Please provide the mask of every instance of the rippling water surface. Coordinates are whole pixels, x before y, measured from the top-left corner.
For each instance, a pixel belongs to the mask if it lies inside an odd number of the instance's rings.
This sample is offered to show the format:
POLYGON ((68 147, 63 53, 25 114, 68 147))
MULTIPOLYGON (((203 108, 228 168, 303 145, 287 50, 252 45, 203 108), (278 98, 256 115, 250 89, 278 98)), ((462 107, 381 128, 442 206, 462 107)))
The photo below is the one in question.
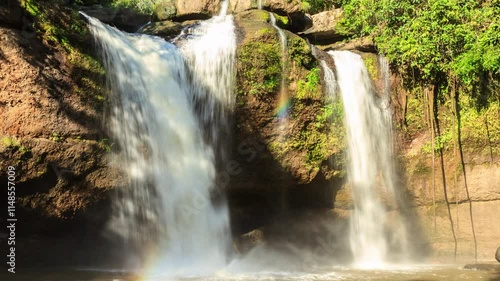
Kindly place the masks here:
POLYGON ((359 270, 348 268, 335 267, 328 269, 322 269, 315 272, 270 272, 248 273, 231 273, 222 271, 213 276, 176 278, 161 276, 138 276, 132 273, 116 271, 88 270, 57 270, 53 269, 49 270, 18 270, 18 274, 0 275, 0 280, 11 281, 9 280, 44 281, 155 281, 184 280, 194 281, 203 280, 214 281, 218 280, 225 281, 282 281, 293 280, 344 281, 364 280, 377 281, 402 281, 473 280, 500 281, 500 271, 486 271, 468 270, 456 265, 448 265, 446 266, 412 266, 381 270, 359 270))

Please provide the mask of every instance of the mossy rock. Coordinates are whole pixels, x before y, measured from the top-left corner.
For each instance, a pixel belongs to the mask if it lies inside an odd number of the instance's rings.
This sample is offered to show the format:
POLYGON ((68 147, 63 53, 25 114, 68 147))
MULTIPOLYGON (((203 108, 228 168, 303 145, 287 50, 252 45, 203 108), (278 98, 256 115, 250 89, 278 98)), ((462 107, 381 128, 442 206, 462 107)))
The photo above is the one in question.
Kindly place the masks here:
POLYGON ((173 0, 162 0, 156 7, 153 14, 153 20, 156 21, 162 21, 169 20, 175 17, 177 13, 177 9, 175 5, 175 1, 173 0))
MULTIPOLYGON (((258 138, 266 147, 265 159, 276 162, 280 170, 275 174, 285 173, 291 176, 297 184, 310 184, 321 172, 325 178, 340 175, 341 166, 331 167, 329 159, 334 158, 338 159, 343 149, 342 133, 338 136, 333 136, 334 124, 342 127, 342 118, 337 118, 336 123, 331 121, 335 109, 330 100, 327 102, 323 95, 322 73, 310 47, 305 40, 294 34, 285 30, 288 48, 283 54, 278 34, 269 22, 269 13, 255 10, 237 14, 235 18, 238 29, 237 68, 237 104, 236 115, 238 127, 237 139, 258 138)), ((258 170, 262 167, 254 167, 258 170)))
POLYGON ((142 33, 157 36, 164 38, 171 38, 176 36, 181 33, 182 29, 183 29, 183 25, 179 23, 170 21, 162 21, 160 22, 155 22, 150 24, 140 31, 142 33))

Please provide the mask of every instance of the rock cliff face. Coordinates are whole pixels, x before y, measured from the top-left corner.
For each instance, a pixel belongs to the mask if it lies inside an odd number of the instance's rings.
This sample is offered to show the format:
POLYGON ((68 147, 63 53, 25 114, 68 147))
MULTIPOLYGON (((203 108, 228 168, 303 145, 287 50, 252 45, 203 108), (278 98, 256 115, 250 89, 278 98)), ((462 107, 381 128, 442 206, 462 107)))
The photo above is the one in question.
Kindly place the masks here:
MULTIPOLYGON (((70 255, 62 251, 60 256, 51 261, 43 258, 49 244, 56 245, 54 251, 77 245, 78 237, 85 236, 89 228, 101 228, 105 225, 109 190, 121 186, 123 177, 120 172, 109 167, 106 159, 109 143, 101 126, 103 112, 102 91, 98 90, 93 76, 78 64, 81 58, 76 52, 70 55, 60 46, 43 40, 32 28, 33 22, 27 13, 23 11, 21 21, 31 23, 21 29, 0 26, 0 116, 1 120, 0 133, 0 180, 7 183, 7 166, 13 166, 16 170, 16 215, 20 222, 17 233, 18 237, 24 241, 18 248, 20 255, 26 258, 26 264, 40 264, 54 262, 71 261, 70 255), (61 243, 47 243, 47 239, 54 241, 61 241, 61 243)), ((6 207, 6 196, 2 196, 2 208, 6 207)), ((91 233, 92 238, 98 237, 99 233, 91 233)), ((69 14, 60 13, 60 19, 69 14)))
MULTIPOLYGON (((246 214, 250 217, 259 217, 253 212, 269 208, 274 212, 282 212, 289 208, 302 207, 306 206, 315 208, 332 207, 334 182, 340 180, 341 163, 335 161, 342 158, 343 138, 329 121, 333 113, 328 111, 332 100, 323 94, 322 71, 310 48, 303 39, 292 33, 286 32, 288 49, 283 55, 276 30, 270 25, 268 12, 254 10, 237 14, 235 19, 239 33, 237 57, 237 96, 235 114, 236 127, 234 152, 235 160, 241 164, 241 172, 231 178, 230 199, 237 201, 260 189, 260 196, 270 196, 275 199, 264 202, 258 196, 253 204, 264 204, 259 208, 250 207, 246 214), (255 144, 256 153, 251 159, 241 151, 247 142, 255 144), (285 87, 281 88, 281 79, 286 79, 285 87), (286 64, 285 70, 282 74, 283 64, 286 64)), ((340 116, 333 116, 338 119, 337 125, 341 124, 340 116)), ((267 214, 267 219, 273 218, 267 214)))

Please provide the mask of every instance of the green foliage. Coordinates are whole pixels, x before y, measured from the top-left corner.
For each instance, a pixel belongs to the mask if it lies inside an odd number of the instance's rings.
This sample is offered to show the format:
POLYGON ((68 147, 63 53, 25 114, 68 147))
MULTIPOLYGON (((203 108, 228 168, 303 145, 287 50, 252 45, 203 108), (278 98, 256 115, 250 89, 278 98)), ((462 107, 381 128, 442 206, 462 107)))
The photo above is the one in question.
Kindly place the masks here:
POLYGON ((114 144, 110 143, 109 139, 105 138, 104 138, 100 140, 98 144, 101 149, 106 152, 111 152, 111 150, 113 145, 114 144))
POLYGON ((407 135, 411 138, 415 136, 424 129, 426 128, 427 119, 426 121, 424 114, 427 110, 427 104, 422 102, 422 97, 420 91, 415 91, 413 94, 407 97, 407 111, 404 123, 407 125, 402 128, 407 135))
POLYGON ((311 69, 307 75, 306 74, 305 80, 299 80, 297 86, 297 99, 301 100, 308 99, 319 99, 322 95, 321 91, 319 87, 320 83, 320 78, 319 76, 321 72, 320 68, 314 67, 316 68, 311 69))
POLYGON ((263 95, 277 92, 279 90, 282 72, 281 52, 279 43, 275 42, 271 43, 263 42, 250 42, 238 50, 238 69, 237 73, 239 81, 242 81, 242 85, 238 90, 238 94, 243 95, 251 94, 252 95, 263 95))
POLYGON ((324 127, 327 125, 332 124, 336 128, 344 127, 343 126, 344 111, 342 102, 338 98, 336 100, 326 105, 322 109, 321 114, 317 115, 316 120, 315 127, 320 128, 324 127))
POLYGON ((495 1, 481 4, 474 0, 432 0, 428 1, 416 0, 386 0, 382 1, 360 0, 350 0, 344 7, 344 16, 338 27, 343 32, 357 36, 373 35, 380 50, 397 66, 413 74, 418 74, 420 79, 427 84, 432 84, 451 74, 458 77, 462 83, 470 84, 477 74, 487 70, 496 73, 500 70, 500 55, 496 48, 500 39, 498 22, 500 14, 499 8, 495 1))
POLYGON ((312 55, 310 47, 307 45, 306 41, 299 37, 294 36, 290 36, 288 39, 288 47, 289 61, 292 61, 298 67, 304 67, 307 69, 311 69, 316 66, 317 63, 315 59, 312 55))
POLYGON ((140 12, 149 14, 152 13, 161 0, 113 0, 111 5, 114 7, 123 8, 130 8, 140 12))
MULTIPOLYGON (((437 101, 442 135, 435 140, 436 149, 447 149, 454 139, 458 138, 457 130, 458 118, 460 115, 462 138, 469 147, 491 143, 495 144, 500 135, 497 125, 498 113, 495 109, 500 105, 500 52, 498 47, 500 43, 500 2, 496 0, 487 1, 465 0, 383 0, 379 1, 367 0, 348 0, 343 5, 344 11, 343 18, 336 28, 343 33, 356 37, 371 35, 379 51, 385 55, 405 80, 405 85, 433 89, 437 101), (458 114, 455 114, 455 107, 452 101, 455 95, 459 95, 458 106, 458 114), (486 131, 486 123, 491 130, 486 131)), ((413 135, 426 128, 423 113, 428 105, 423 105, 423 95, 417 96, 408 99, 406 115, 407 133, 413 135)), ((430 152, 430 143, 424 150, 430 152)))
MULTIPOLYGON (((434 150, 437 154, 440 150, 445 150, 449 149, 449 144, 453 142, 453 138, 454 136, 451 128, 439 136, 436 136, 434 140, 434 150)), ((432 145, 431 141, 427 143, 422 147, 422 151, 425 153, 431 153, 432 151, 432 145)))
POLYGON ((487 108, 478 108, 474 106, 475 102, 471 96, 464 95, 460 97, 460 103, 462 104, 461 115, 461 134, 462 142, 466 144, 465 149, 473 151, 483 148, 491 149, 495 153, 500 153, 500 107, 498 102, 491 102, 487 108))
POLYGON ((72 75, 77 85, 74 90, 77 95, 101 107, 105 95, 104 78, 104 69, 101 63, 96 58, 95 54, 90 52, 93 50, 91 43, 92 39, 89 30, 76 11, 66 8, 62 5, 61 1, 36 0, 23 0, 22 5, 26 11, 33 19, 35 23, 34 26, 36 30, 45 40, 54 45, 59 45, 64 48, 67 55, 68 60, 72 65, 72 75))

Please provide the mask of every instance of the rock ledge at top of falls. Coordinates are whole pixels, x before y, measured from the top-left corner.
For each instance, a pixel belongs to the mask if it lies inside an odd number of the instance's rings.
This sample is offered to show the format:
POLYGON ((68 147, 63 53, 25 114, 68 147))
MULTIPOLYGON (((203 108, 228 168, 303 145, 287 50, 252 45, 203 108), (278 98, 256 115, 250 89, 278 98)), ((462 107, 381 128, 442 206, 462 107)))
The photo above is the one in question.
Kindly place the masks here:
POLYGON ((320 45, 324 45, 331 44, 335 42, 339 41, 345 38, 345 36, 337 32, 336 27, 337 23, 341 20, 342 16, 342 8, 326 11, 311 16, 312 22, 312 27, 298 34, 308 39, 311 43, 320 45))
POLYGON ((337 42, 332 44, 324 45, 317 45, 318 48, 326 51, 333 50, 337 50, 341 51, 343 50, 350 51, 355 50, 360 52, 371 53, 378 53, 372 37, 368 36, 366 37, 358 38, 350 40, 346 42, 340 41, 342 42, 337 42))
MULTIPOLYGON (((219 14, 222 0, 201 0, 197 1, 181 0, 162 0, 157 6, 153 14, 153 20, 158 21, 173 20, 173 21, 196 20, 203 20, 219 14)), ((270 11, 282 16, 287 16, 291 21, 290 28, 295 31, 299 31, 304 30, 312 26, 312 22, 305 14, 298 0, 262 0, 263 9, 270 11)), ((234 0, 229 2, 228 12, 235 14, 253 9, 257 9, 257 1, 253 0, 234 0)))

